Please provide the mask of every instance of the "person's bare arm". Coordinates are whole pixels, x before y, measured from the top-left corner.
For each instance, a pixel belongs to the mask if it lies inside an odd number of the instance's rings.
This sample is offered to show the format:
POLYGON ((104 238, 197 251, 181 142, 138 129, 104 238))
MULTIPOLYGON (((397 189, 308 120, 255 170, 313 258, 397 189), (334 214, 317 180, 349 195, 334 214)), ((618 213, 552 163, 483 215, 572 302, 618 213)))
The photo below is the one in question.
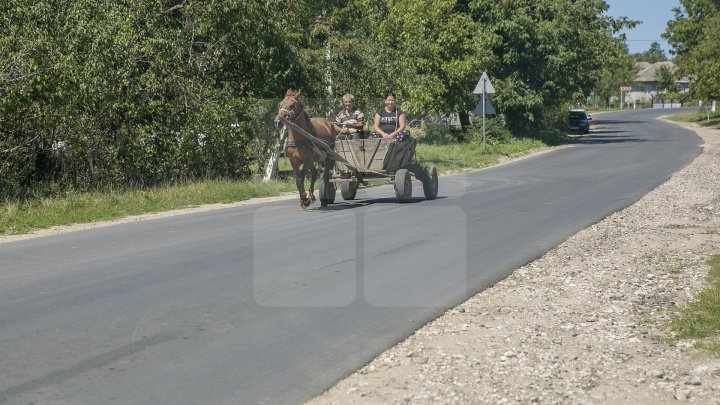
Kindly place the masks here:
POLYGON ((398 127, 394 134, 393 135, 404 131, 406 127, 406 116, 404 113, 399 117, 398 122, 398 127))

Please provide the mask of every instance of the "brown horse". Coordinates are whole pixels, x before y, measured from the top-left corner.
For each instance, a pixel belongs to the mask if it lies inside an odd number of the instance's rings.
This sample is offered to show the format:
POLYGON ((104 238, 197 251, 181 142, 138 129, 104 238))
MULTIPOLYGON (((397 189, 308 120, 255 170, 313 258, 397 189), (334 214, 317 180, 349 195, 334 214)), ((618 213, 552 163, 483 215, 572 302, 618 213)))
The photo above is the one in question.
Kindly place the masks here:
MULTIPOLYGON (((285 153, 291 164, 300 199, 300 208, 305 209, 315 201, 314 190, 314 185, 317 178, 317 170, 314 163, 324 157, 324 167, 321 180, 324 184, 324 190, 329 190, 330 171, 334 164, 333 159, 322 152, 324 148, 314 144, 300 131, 289 124, 287 146, 285 153), (311 175, 309 190, 305 192, 305 176, 308 171, 311 175)), ((303 102, 300 98, 300 92, 288 88, 284 99, 280 102, 278 114, 275 121, 277 126, 281 125, 282 119, 286 120, 300 128, 316 138, 320 142, 324 142, 328 147, 333 148, 336 134, 336 129, 329 120, 322 118, 309 117, 305 111, 303 102)), ((321 195, 321 206, 326 206, 329 201, 321 195)))

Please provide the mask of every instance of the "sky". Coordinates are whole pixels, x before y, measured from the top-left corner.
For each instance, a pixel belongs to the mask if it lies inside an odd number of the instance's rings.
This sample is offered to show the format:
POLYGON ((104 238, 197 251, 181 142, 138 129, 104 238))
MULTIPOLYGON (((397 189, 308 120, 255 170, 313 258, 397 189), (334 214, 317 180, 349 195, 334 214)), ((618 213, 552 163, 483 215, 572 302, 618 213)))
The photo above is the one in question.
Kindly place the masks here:
POLYGON ((674 15, 673 8, 681 6, 678 0, 604 0, 610 6, 605 14, 614 17, 627 17, 632 20, 639 20, 644 22, 638 25, 633 29, 623 31, 626 35, 628 47, 631 54, 647 51, 653 41, 658 42, 669 58, 672 58, 669 45, 665 39, 661 38, 661 34, 665 31, 666 27, 668 21, 674 19, 674 15))

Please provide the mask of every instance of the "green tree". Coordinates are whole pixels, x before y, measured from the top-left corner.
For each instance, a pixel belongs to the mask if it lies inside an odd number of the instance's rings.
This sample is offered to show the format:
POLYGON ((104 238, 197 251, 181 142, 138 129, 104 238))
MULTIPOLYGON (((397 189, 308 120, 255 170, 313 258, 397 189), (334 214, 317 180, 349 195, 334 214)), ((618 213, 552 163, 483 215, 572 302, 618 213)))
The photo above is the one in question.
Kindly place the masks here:
POLYGON ((443 0, 439 1, 423 0, 411 2, 399 1, 358 0, 350 2, 336 11, 332 45, 333 65, 333 81, 336 87, 361 95, 361 99, 380 99, 386 91, 395 91, 400 98, 404 109, 419 116, 431 114, 472 110, 475 101, 470 91, 477 80, 484 64, 495 56, 488 50, 491 35, 479 29, 468 13, 458 8, 456 0, 443 0))
POLYGON ((658 42, 652 42, 648 50, 640 53, 633 54, 633 59, 637 62, 647 62, 653 64, 662 61, 666 61, 667 57, 664 51, 658 42))
POLYGON ((667 92, 674 93, 680 90, 677 80, 676 74, 670 69, 666 66, 660 66, 656 73, 656 78, 658 82, 658 86, 663 92, 667 92))
POLYGON ((378 30, 383 19, 387 13, 387 2, 378 0, 350 0, 334 8, 330 19, 327 46, 331 82, 335 95, 335 108, 339 107, 339 97, 348 92, 355 95, 357 105, 364 107, 372 99, 381 97, 385 91, 396 90, 395 79, 400 72, 387 63, 392 54, 392 44, 378 47, 380 36, 378 30))
POLYGON ((619 52, 608 57, 607 61, 603 66, 599 78, 595 84, 594 93, 602 99, 605 103, 609 103, 610 99, 619 95, 619 90, 621 86, 627 86, 634 82, 637 72, 631 56, 624 52, 619 52))
POLYGON ((615 19, 603 15, 609 6, 602 0, 511 0, 485 1, 477 0, 470 3, 473 16, 481 28, 495 33, 498 37, 491 49, 496 56, 495 63, 487 66, 488 73, 496 79, 496 94, 494 99, 500 110, 505 113, 511 126, 550 125, 558 115, 556 111, 563 106, 585 98, 595 86, 609 60, 622 51, 622 41, 612 36, 623 28, 632 26, 636 23, 623 18, 615 19))
POLYGON ((434 114, 453 111, 465 111, 474 107, 475 100, 468 90, 473 88, 483 67, 491 63, 496 57, 488 51, 492 36, 479 30, 469 14, 455 11, 456 0, 422 0, 413 2, 399 1, 390 1, 388 7, 389 14, 381 26, 381 30, 387 42, 392 41, 396 42, 394 57, 402 74, 399 81, 400 88, 409 101, 404 104, 407 110, 434 114))
POLYGON ((88 189, 110 185, 126 187, 205 177, 243 178, 259 168, 272 134, 268 124, 275 108, 273 103, 289 86, 300 87, 307 98, 324 99, 350 91, 363 103, 379 99, 388 89, 397 92, 405 109, 418 116, 471 110, 477 99, 470 93, 483 70, 489 73, 498 92, 492 102, 512 126, 545 125, 556 110, 588 93, 605 74, 604 69, 617 54, 622 41, 612 35, 631 22, 602 15, 608 6, 601 0, 422 0, 411 2, 395 0, 318 0, 314 1, 174 0, 4 0, 0 5, 0 195, 19 196, 33 189, 74 187, 88 189))
POLYGON ((210 1, 184 0, 169 2, 162 0, 93 1, 41 0, 8 0, 0 3, 0 55, 0 96, 0 154, 0 191, 5 195, 21 195, 45 183, 84 188, 155 184, 167 181, 201 177, 243 177, 250 174, 254 156, 251 147, 257 137, 255 118, 259 98, 279 97, 289 82, 309 83, 309 93, 323 90, 322 70, 313 59, 316 46, 311 28, 316 26, 315 6, 303 10, 304 2, 290 8, 285 2, 210 1))
POLYGON ((673 47, 673 51, 676 55, 675 60, 682 75, 693 77, 690 87, 691 94, 695 97, 702 99, 720 99, 720 50, 717 45, 720 40, 720 0, 680 0, 681 7, 675 9, 675 19, 669 22, 664 36, 673 47))

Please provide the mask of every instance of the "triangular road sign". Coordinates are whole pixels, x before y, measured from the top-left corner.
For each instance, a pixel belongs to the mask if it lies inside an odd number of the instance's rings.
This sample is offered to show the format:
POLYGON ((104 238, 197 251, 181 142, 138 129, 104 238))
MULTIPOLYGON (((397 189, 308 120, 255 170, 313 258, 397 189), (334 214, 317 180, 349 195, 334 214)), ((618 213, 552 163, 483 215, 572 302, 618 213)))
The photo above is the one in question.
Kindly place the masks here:
MULTIPOLYGON (((496 111, 495 110, 491 103, 489 98, 487 98, 485 102, 485 114, 488 115, 496 115, 496 111)), ((482 106, 483 101, 481 100, 477 105, 474 111, 472 112, 477 116, 479 116, 483 114, 483 104, 482 106)))
POLYGON ((496 92, 486 72, 483 73, 474 90, 473 89, 473 94, 484 94, 482 93, 491 94, 496 92))

